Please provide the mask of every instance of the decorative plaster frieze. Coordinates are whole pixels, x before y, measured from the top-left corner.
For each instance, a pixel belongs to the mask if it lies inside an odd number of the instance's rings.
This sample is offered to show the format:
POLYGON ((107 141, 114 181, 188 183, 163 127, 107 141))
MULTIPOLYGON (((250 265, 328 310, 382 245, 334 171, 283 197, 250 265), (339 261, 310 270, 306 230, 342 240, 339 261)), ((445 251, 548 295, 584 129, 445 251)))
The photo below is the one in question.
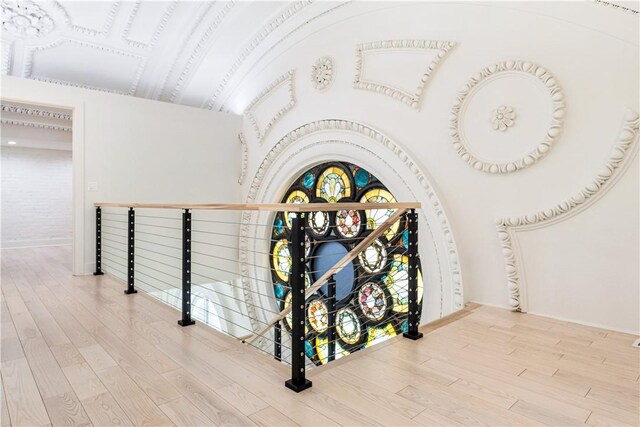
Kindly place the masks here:
POLYGON ((64 7, 58 1, 54 1, 54 5, 63 15, 67 24, 73 30, 81 34, 97 37, 106 38, 109 34, 116 14, 120 5, 119 1, 113 2, 103 25, 102 29, 97 29, 89 28, 73 24, 72 20, 64 7))
POLYGON ((33 116, 70 121, 72 120, 72 115, 67 113, 63 113, 32 108, 23 107, 11 105, 1 104, 0 109, 3 112, 7 112, 25 115, 33 116))
POLYGON ((51 130, 55 130, 67 132, 71 132, 73 127, 69 126, 63 126, 46 123, 35 122, 31 121, 16 120, 12 119, 2 118, 0 121, 2 124, 6 124, 23 126, 44 129, 51 130))
POLYGON ((261 143, 269 131, 282 116, 292 108, 296 104, 294 89, 294 70, 290 70, 273 82, 258 95, 245 109, 245 115, 250 122, 256 134, 257 140, 261 143), (289 101, 279 110, 275 114, 265 126, 261 129, 255 117, 255 114, 252 110, 258 105, 263 102, 282 85, 287 85, 289 96, 289 101))
MULTIPOLYGON (((302 23, 290 31, 269 47, 269 49, 265 49, 263 53, 253 62, 254 66, 246 67, 251 70, 255 68, 255 64, 259 64, 264 58, 264 57, 273 52, 275 48, 286 40, 292 35, 299 31, 311 23, 353 2, 352 0, 347 0, 328 9, 319 14, 312 17, 302 23)), ((236 87, 241 86, 243 80, 250 72, 246 72, 240 79, 236 79, 236 87)), ((223 111, 226 100, 220 103, 218 110, 223 111)), ((208 108, 214 108, 213 104, 209 104, 208 108)), ((227 100, 233 91, 229 93, 227 93, 227 100)))
POLYGON ((164 14, 154 30, 151 40, 147 43, 140 42, 128 38, 129 32, 137 15, 142 0, 137 0, 134 5, 131 13, 128 19, 124 30, 124 34, 123 38, 129 46, 141 49, 148 49, 154 46, 174 11, 179 1, 174 1, 170 2, 164 14))
POLYGON ((37 4, 32 1, 1 0, 0 6, 2 13, 2 29, 15 36, 22 38, 38 38, 49 34, 55 27, 53 19, 37 4))
POLYGON ((243 133, 239 133, 238 136, 241 147, 242 152, 241 157, 241 168, 240 175, 237 182, 241 185, 243 184, 245 179, 248 165, 248 146, 244 137, 243 133))
POLYGON ((439 62, 456 43, 447 41, 415 40, 387 40, 366 43, 358 45, 356 51, 356 75, 354 83, 354 87, 358 89, 368 90, 388 96, 410 106, 415 109, 419 109, 421 102, 424 89, 435 68, 439 62), (405 51, 409 50, 418 51, 433 51, 437 52, 436 56, 426 69, 419 82, 415 91, 412 94, 404 90, 393 87, 383 83, 363 80, 362 76, 366 65, 364 54, 369 51, 405 51))
POLYGON ((505 217, 496 221, 497 228, 505 265, 509 302, 512 309, 519 311, 523 310, 521 292, 523 278, 519 272, 516 249, 514 245, 515 231, 547 225, 583 210, 604 194, 612 186, 607 184, 616 175, 616 171, 622 166, 628 154, 635 150, 629 150, 636 143, 640 121, 637 113, 629 109, 625 115, 623 125, 618 137, 611 150, 609 156, 602 167, 589 184, 567 199, 560 203, 547 209, 531 214, 518 217, 505 217))
POLYGON ((618 10, 636 15, 640 14, 640 11, 616 4, 602 0, 594 0, 595 3, 601 5, 617 9, 618 10))
POLYGON ((235 73, 254 50, 259 46, 261 42, 282 25, 313 2, 310 0, 304 0, 288 4, 285 10, 265 25, 253 38, 250 42, 245 45, 240 55, 225 75, 211 97, 207 105, 207 109, 213 109, 216 101, 235 73))
POLYGON ((561 132, 565 111, 564 96, 555 78, 544 68, 531 62, 519 60, 503 61, 485 68, 471 78, 459 93, 452 109, 450 125, 450 132, 453 144, 460 156, 470 165, 480 171, 491 173, 510 173, 530 166, 540 159, 549 152, 561 132), (550 93, 552 105, 552 115, 549 128, 540 144, 521 158, 504 163, 496 163, 480 159, 470 152, 460 130, 460 123, 462 119, 468 102, 473 96, 474 90, 487 80, 484 79, 502 74, 506 75, 522 73, 540 80, 550 93))
POLYGON ((46 82, 59 84, 67 86, 76 87, 126 95, 134 95, 146 64, 146 60, 144 57, 121 50, 109 47, 71 39, 62 39, 50 44, 33 47, 28 50, 25 56, 26 57, 23 69, 23 77, 46 82), (100 87, 82 84, 41 76, 32 75, 34 56, 36 52, 51 49, 66 43, 69 43, 90 48, 96 50, 119 55, 136 59, 139 63, 128 91, 106 89, 100 87))
POLYGON ((316 61, 312 67, 311 77, 311 81, 315 89, 321 91, 325 90, 330 86, 333 81, 334 77, 334 62, 332 58, 325 56, 320 58, 316 61))
POLYGON ((1 63, 1 75, 9 75, 11 70, 12 65, 13 49, 13 43, 6 40, 1 43, 2 47, 1 63))
MULTIPOLYGON (((248 190, 247 203, 251 203, 255 201, 259 190, 271 165, 285 149, 297 141, 312 134, 325 131, 338 130, 360 134, 390 150, 397 156, 416 177, 420 183, 440 223, 448 253, 449 267, 453 290, 454 308, 459 309, 463 308, 462 287, 462 279, 459 267, 459 259, 456 244, 445 212, 437 195, 429 183, 427 178, 414 161, 399 145, 380 132, 368 126, 356 122, 344 120, 331 120, 327 119, 308 123, 290 132, 278 141, 271 149, 258 167, 248 190)), ((243 289, 246 301, 252 301, 254 291, 248 278, 252 277, 250 273, 248 263, 249 243, 255 236, 249 237, 249 229, 252 222, 252 213, 246 210, 242 215, 239 233, 239 255, 243 289)), ((260 325, 253 321, 257 318, 254 305, 248 305, 249 316, 255 329, 259 329, 260 325)))
MULTIPOLYGON (((176 85, 171 94, 169 101, 174 103, 188 81, 188 78, 191 74, 191 69, 196 62, 204 48, 213 34, 220 25, 225 17, 232 9, 236 4, 235 0, 225 2, 223 9, 220 11, 209 25, 194 49, 191 54, 186 64, 182 68, 182 70, 176 82, 176 85)), ((172 71, 176 64, 174 63, 171 68, 172 71)))
POLYGON ((515 124, 516 114, 513 108, 509 106, 502 105, 500 106, 492 112, 491 122, 492 122, 494 130, 503 132, 515 124))

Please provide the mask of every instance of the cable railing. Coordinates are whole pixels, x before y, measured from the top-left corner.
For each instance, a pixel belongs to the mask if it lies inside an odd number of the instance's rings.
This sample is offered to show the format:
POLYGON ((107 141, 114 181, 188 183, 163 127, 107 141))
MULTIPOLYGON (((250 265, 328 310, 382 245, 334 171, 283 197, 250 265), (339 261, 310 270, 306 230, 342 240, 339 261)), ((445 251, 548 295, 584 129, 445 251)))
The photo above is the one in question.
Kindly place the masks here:
POLYGON ((298 393, 312 385, 306 377, 307 369, 330 362, 401 333, 410 339, 418 339, 423 292, 418 249, 418 203, 406 203, 185 204, 96 203, 96 276, 106 271, 126 284, 124 294, 131 295, 142 291, 180 311, 179 325, 186 327, 198 320, 291 366, 291 377, 284 385, 298 393), (240 227, 248 225, 261 231, 251 238, 253 245, 241 244, 240 227), (266 213, 270 222, 241 220, 243 211, 266 213), (365 215, 364 211, 375 213, 375 221, 365 215), (274 223, 276 217, 286 220, 274 223))

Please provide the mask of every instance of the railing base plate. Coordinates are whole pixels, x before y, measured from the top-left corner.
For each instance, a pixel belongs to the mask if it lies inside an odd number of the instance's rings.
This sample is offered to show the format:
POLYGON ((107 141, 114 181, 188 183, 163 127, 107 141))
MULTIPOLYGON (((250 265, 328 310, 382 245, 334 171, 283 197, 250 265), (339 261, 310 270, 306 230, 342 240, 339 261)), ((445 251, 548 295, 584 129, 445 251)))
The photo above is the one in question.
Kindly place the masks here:
POLYGON ((290 389, 297 393, 298 393, 307 389, 311 387, 312 385, 312 381, 305 379, 305 381, 302 385, 298 385, 294 384, 292 380, 289 380, 285 381, 285 386, 290 389))
POLYGON ((95 276, 104 275, 104 272, 94 272, 93 275, 95 276))
POLYGON ((413 340, 417 340, 423 337, 423 333, 419 332, 415 335, 408 333, 403 333, 403 337, 408 338, 413 340))
POLYGON ((138 291, 134 289, 135 290, 130 290, 126 289, 125 291, 124 289, 124 294, 134 294, 138 292, 138 291))
POLYGON ((186 326, 194 325, 196 322, 193 320, 188 321, 186 322, 182 320, 178 320, 177 323, 181 326, 185 327, 186 326))

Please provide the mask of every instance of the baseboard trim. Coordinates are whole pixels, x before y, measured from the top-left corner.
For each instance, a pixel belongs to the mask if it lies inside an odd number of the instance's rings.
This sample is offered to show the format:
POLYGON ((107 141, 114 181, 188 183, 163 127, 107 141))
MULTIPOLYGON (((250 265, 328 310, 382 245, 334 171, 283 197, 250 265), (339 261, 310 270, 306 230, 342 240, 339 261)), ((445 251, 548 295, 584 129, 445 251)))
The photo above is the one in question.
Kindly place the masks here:
POLYGON ((12 249, 23 248, 36 247, 59 246, 64 246, 72 244, 72 239, 45 239, 41 240, 30 240, 10 241, 2 242, 1 249, 12 249))

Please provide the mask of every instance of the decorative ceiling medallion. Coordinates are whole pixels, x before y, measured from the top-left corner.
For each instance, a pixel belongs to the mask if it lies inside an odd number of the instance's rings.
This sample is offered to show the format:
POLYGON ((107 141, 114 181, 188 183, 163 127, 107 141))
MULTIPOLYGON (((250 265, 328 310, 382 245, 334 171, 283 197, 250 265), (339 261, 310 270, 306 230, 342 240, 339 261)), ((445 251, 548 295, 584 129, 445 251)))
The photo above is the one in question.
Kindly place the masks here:
MULTIPOLYGON (((510 173, 530 166, 545 155, 550 149, 560 134, 565 112, 565 106, 563 94, 556 80, 547 70, 542 67, 527 61, 516 60, 500 62, 483 69, 468 81, 460 92, 452 109, 450 128, 453 144, 459 154, 465 161, 478 170, 490 173, 510 173), (542 83, 542 88, 549 92, 551 104, 551 114, 548 127, 544 133, 543 140, 523 156, 511 161, 501 162, 494 162, 481 159, 470 150, 468 141, 463 130, 463 123, 469 103, 481 88, 498 81, 504 82, 503 78, 512 78, 515 76, 532 78, 542 83)), ((504 107, 502 119, 493 118, 497 121, 497 129, 505 130, 512 125, 515 118, 514 107, 504 107)), ((501 96, 513 96, 513 94, 505 94, 501 96)))
POLYGON ((331 84, 333 80, 334 76, 333 72, 334 68, 334 62, 332 58, 326 56, 318 59, 312 67, 311 80, 313 85, 317 90, 322 91, 328 88, 331 84))
POLYGON ((381 93, 410 106, 415 109, 419 109, 425 85, 439 62, 455 44, 454 42, 444 41, 416 40, 389 40, 365 43, 358 46, 356 52, 356 77, 354 83, 355 88, 381 93), (383 53, 395 52, 400 54, 404 53, 413 55, 417 53, 432 56, 431 60, 416 86, 411 81, 411 86, 416 88, 410 92, 390 84, 377 81, 367 81, 363 75, 367 72, 367 62, 366 57, 371 54, 385 52, 383 53))
POLYGON ((497 228, 505 265, 510 306, 517 311, 525 310, 521 289, 523 285, 523 278, 519 274, 517 259, 521 259, 516 254, 517 245, 514 245, 515 231, 532 227, 539 228, 541 223, 551 223, 587 207, 610 189, 611 185, 604 187, 612 180, 622 175, 616 172, 623 164, 626 158, 635 151, 640 119, 635 111, 627 110, 620 132, 605 163, 589 184, 559 204, 532 214, 508 218, 502 218, 496 221, 497 228))
POLYGON ((493 111, 491 121, 493 124, 493 129, 498 130, 504 132, 510 127, 514 125, 515 121, 516 115, 512 107, 503 105, 499 107, 493 111))
POLYGON ((2 24, 3 30, 13 35, 24 38, 36 37, 35 38, 44 36, 49 33, 54 29, 54 21, 45 11, 32 1, 26 1, 4 0, 1 2, 2 16, 2 24))
POLYGON ((261 142, 276 122, 296 104, 293 81, 294 74, 294 70, 290 70, 272 83, 265 89, 249 104, 245 110, 245 115, 250 122, 256 134, 257 139, 261 142), (269 98, 283 86, 287 87, 289 101, 279 108, 279 109, 266 124, 262 130, 256 117, 256 110, 258 106, 266 104, 269 98))

